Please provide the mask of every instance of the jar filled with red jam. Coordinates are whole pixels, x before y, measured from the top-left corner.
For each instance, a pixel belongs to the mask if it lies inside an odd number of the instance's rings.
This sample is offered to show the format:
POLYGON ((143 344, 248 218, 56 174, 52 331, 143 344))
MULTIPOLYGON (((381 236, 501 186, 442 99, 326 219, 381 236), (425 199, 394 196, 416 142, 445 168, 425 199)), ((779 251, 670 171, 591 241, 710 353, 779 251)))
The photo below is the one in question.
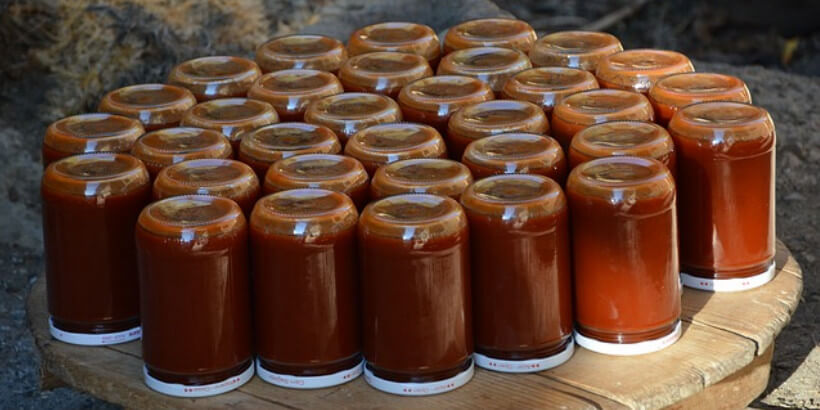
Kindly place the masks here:
POLYGON ((256 62, 264 73, 288 69, 312 69, 337 73, 347 58, 347 52, 344 46, 340 41, 330 37, 310 34, 293 34, 275 38, 261 45, 256 51, 256 62))
POLYGON ((323 98, 310 104, 305 114, 305 122, 325 126, 334 131, 343 145, 357 132, 363 129, 378 124, 402 121, 401 111, 397 103, 392 99, 383 95, 367 93, 353 93, 340 94, 323 98))
POLYGON ((437 66, 441 53, 440 41, 434 30, 428 26, 416 23, 400 22, 384 22, 363 27, 353 32, 348 41, 348 50, 351 56, 355 56, 371 52, 383 51, 400 52, 418 55, 422 57, 433 67, 437 66))
POLYGON ((251 168, 245 164, 238 161, 226 159, 198 159, 183 162, 167 167, 160 172, 154 182, 153 193, 153 199, 158 200, 170 197, 196 194, 223 197, 230 199, 237 203, 246 215, 249 215, 261 192, 259 180, 251 168))
POLYGON ((476 104, 466 107, 452 116, 449 122, 446 140, 451 158, 458 160, 462 158, 465 148, 473 141, 490 136, 504 133, 519 132, 539 134, 547 134, 550 128, 548 120, 543 110, 536 105, 525 101, 507 100, 495 100, 476 104))
POLYGON ((446 133, 448 120, 454 113, 465 106, 494 99, 494 93, 490 87, 482 81, 471 77, 456 75, 439 75, 414 81, 403 88, 398 97, 398 101, 405 121, 409 121, 426 124, 434 127, 442 134, 446 133))
POLYGON ((294 189, 263 197, 256 205, 250 219, 250 232, 253 278, 255 334, 255 344, 258 356, 257 372, 263 380, 278 386, 300 389, 329 387, 353 380, 362 373, 360 333, 359 282, 355 237, 358 214, 354 203, 345 194, 319 189, 294 189))
POLYGON ((473 346, 468 223, 463 210, 455 200, 437 195, 413 194, 389 197, 371 204, 362 213, 358 226, 362 299, 363 339, 366 381, 377 389, 400 395, 429 395, 453 390, 467 383, 473 376, 473 346))
POLYGON ((751 95, 745 83, 739 78, 728 75, 712 73, 701 73, 692 72, 671 75, 660 79, 650 88, 647 95, 654 108, 657 122, 666 126, 673 115, 678 109, 695 103, 713 101, 733 101, 745 103, 752 103, 751 95))
POLYGON ((565 183, 568 167, 564 153, 559 143, 553 138, 535 134, 523 133, 507 133, 484 138, 474 141, 468 145, 462 159, 462 163, 466 165, 476 179, 480 179, 499 174, 536 174, 546 176, 561 184, 565 183))
POLYGON ((208 101, 198 104, 185 113, 181 125, 215 130, 220 132, 228 138, 235 154, 239 152, 239 145, 243 134, 263 126, 280 122, 277 113, 271 105, 265 102, 246 98, 227 98, 208 101))
POLYGON ((641 94, 629 91, 606 89, 595 89, 576 93, 566 97, 557 104, 552 114, 552 135, 564 148, 565 152, 569 150, 570 143, 576 133, 591 125, 618 120, 652 121, 654 117, 654 111, 647 98, 641 94))
POLYGON ((54 161, 73 155, 87 153, 106 152, 125 153, 129 152, 138 138, 146 132, 138 120, 122 116, 103 113, 89 113, 64 118, 53 123, 47 128, 42 145, 42 156, 44 168, 54 161))
POLYGON ((437 75, 462 75, 476 78, 488 84, 495 93, 499 95, 506 81, 517 73, 532 67, 528 57, 522 52, 514 49, 499 47, 475 47, 455 51, 446 55, 439 65, 437 71, 437 75))
POLYGON ((474 360, 478 366, 491 370, 514 373, 536 372, 560 365, 572 356, 574 344, 572 338, 572 283, 570 263, 569 228, 566 198, 557 182, 539 175, 517 175, 509 174, 489 177, 470 186, 462 196, 461 201, 469 221, 470 230, 475 350, 474 360))
POLYGON ((455 161, 444 159, 421 158, 397 161, 381 167, 376 171, 371 182, 370 195, 372 200, 376 200, 390 196, 411 193, 425 193, 451 197, 458 200, 464 191, 474 181, 470 171, 465 165, 455 161))
POLYGON ((523 71, 515 75, 505 83, 500 98, 517 100, 528 101, 540 106, 549 117, 556 103, 566 96, 581 91, 598 88, 598 84, 593 74, 584 70, 562 67, 542 67, 523 71))
POLYGON ((150 180, 144 165, 138 159, 126 154, 98 153, 73 156, 54 162, 45 169, 41 185, 45 268, 46 272, 50 332, 55 339, 68 343, 83 345, 105 345, 126 342, 140 338, 140 328, 137 261, 134 239, 134 229, 139 213, 150 201, 150 180))
POLYGON ((301 69, 290 69, 277 71, 266 74, 253 84, 248 93, 248 98, 267 102, 273 106, 282 122, 303 121, 305 112, 309 104, 324 97, 343 93, 343 88, 337 77, 328 72, 315 70, 301 69))
POLYGON ((168 198, 148 205, 139 216, 136 232, 140 279, 140 302, 143 325, 142 352, 145 382, 151 389, 171 396, 192 397, 210 396, 236 389, 251 379, 254 373, 251 320, 247 222, 239 206, 230 199, 201 195, 168 198))
POLYGON ((654 123, 646 121, 615 121, 590 126, 578 132, 572 140, 568 154, 570 167, 573 168, 584 162, 599 158, 613 156, 632 156, 656 159, 666 165, 673 177, 676 177, 676 163, 675 146, 673 141, 666 129, 654 123))
POLYGON ((678 250, 675 207, 675 184, 669 171, 661 162, 651 159, 624 156, 601 158, 586 162, 573 169, 568 179, 566 190, 570 206, 574 270, 576 342, 587 349, 606 354, 621 355, 641 354, 660 350, 674 343, 681 334, 680 320, 682 291, 678 271, 678 250))
POLYGON ((252 84, 261 76, 261 71, 255 62, 241 57, 223 56, 207 56, 186 61, 174 67, 168 77, 168 83, 186 88, 191 91, 199 102, 220 98, 230 98, 245 97, 252 84))
POLYGON ((650 49, 637 49, 624 51, 610 55, 601 59, 596 70, 596 76, 601 87, 606 88, 624 89, 646 94, 655 82, 666 76, 679 73, 693 72, 694 68, 690 60, 684 55, 674 51, 650 49))
POLYGON ((324 126, 295 122, 289 122, 269 125, 250 132, 242 138, 238 159, 252 167, 262 182, 271 164, 281 159, 298 155, 314 153, 337 154, 341 151, 341 146, 334 132, 324 126))
POLYGON ((521 20, 502 18, 486 18, 467 21, 449 28, 444 38, 444 46, 445 54, 458 50, 474 47, 504 47, 518 50, 526 53, 530 50, 537 38, 535 30, 526 22, 521 20))
POLYGON ((432 76, 433 72, 425 58, 418 55, 399 52, 371 52, 349 58, 340 69, 339 78, 347 92, 366 92, 386 95, 395 99, 403 87, 413 81, 432 76))
POLYGON ((173 164, 193 159, 216 158, 224 159, 233 157, 231 145, 225 136, 216 131, 189 127, 174 127, 147 133, 136 142, 131 153, 145 164, 153 180, 162 169, 173 164))
POLYGON ((356 158, 362 163, 369 174, 373 175, 380 166, 400 160, 414 158, 447 158, 446 146, 440 134, 432 127, 426 125, 413 123, 391 123, 372 126, 356 133, 348 142, 345 148, 345 155, 356 158))
POLYGON ((140 84, 121 88, 110 92, 103 97, 99 106, 99 111, 123 116, 139 120, 147 131, 173 127, 178 126, 185 112, 196 104, 196 98, 189 90, 176 86, 164 84, 140 84))
POLYGON ((532 64, 537 67, 547 66, 575 68, 588 71, 595 72, 600 60, 604 57, 623 51, 623 47, 620 41, 614 36, 608 33, 588 31, 561 31, 549 34, 537 40, 529 53, 532 64))
POLYGON ((346 194, 350 197, 359 209, 363 209, 368 200, 369 177, 363 165, 354 158, 340 155, 324 154, 306 154, 295 156, 277 161, 271 166, 266 175, 263 188, 265 194, 300 188, 316 188, 339 192, 346 194))
POLYGON ((768 283, 775 274, 773 260, 775 253, 775 127, 767 111, 759 107, 737 102, 705 102, 684 107, 673 116, 668 128, 677 148, 679 203, 678 213, 681 229, 680 262, 683 282, 686 286, 713 291, 732 291, 749 289, 768 283))

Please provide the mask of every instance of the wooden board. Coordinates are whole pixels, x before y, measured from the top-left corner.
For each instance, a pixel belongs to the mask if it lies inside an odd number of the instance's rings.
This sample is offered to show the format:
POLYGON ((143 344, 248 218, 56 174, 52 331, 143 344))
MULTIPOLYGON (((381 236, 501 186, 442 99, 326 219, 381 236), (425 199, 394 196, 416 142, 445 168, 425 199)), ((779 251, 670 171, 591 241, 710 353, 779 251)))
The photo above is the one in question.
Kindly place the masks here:
POLYGON ((658 408, 668 406, 684 409, 705 406, 727 408, 743 407, 761 393, 767 384, 775 337, 787 323, 798 302, 802 288, 801 269, 784 245, 778 241, 776 263, 778 271, 774 281, 760 288, 740 293, 716 294, 686 289, 683 298, 683 335, 678 342, 661 352, 635 357, 614 357, 600 355, 579 347, 571 360, 558 368, 535 374, 507 375, 477 369, 474 379, 463 388, 441 395, 412 398, 391 395, 371 389, 362 378, 338 387, 308 391, 291 390, 272 386, 256 378, 236 391, 211 398, 189 399, 172 398, 151 391, 142 382, 141 346, 139 342, 103 347, 81 347, 54 341, 48 331, 44 281, 41 277, 34 286, 28 300, 29 322, 37 345, 42 355, 41 363, 44 386, 53 386, 57 378, 69 385, 111 402, 134 408, 199 408, 229 407, 242 409, 271 408, 432 408, 436 407, 527 408, 543 407, 584 408, 658 408))

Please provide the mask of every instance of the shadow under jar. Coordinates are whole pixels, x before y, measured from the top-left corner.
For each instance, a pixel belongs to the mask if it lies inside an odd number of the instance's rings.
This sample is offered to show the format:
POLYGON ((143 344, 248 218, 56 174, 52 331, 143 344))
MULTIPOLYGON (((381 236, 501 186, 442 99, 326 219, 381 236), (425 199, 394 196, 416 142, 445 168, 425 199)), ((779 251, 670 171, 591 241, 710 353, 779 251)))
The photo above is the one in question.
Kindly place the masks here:
POLYGON ((403 87, 413 81, 432 76, 433 72, 426 60, 421 56, 399 52, 371 52, 349 58, 340 69, 339 78, 347 92, 366 92, 385 95, 395 99, 403 87))
POLYGON ((131 153, 145 164, 153 181, 162 169, 173 164, 194 159, 216 158, 220 159, 231 158, 233 154, 230 143, 225 136, 216 131, 189 127, 176 127, 154 131, 146 134, 139 139, 134 146, 131 153))
POLYGON ((490 136, 504 133, 519 132, 539 134, 548 134, 550 129, 548 120, 542 109, 536 105, 525 101, 507 100, 494 100, 468 106, 454 114, 449 121, 446 140, 450 157, 456 160, 461 159, 466 148, 471 142, 490 136))
POLYGON ((255 343, 258 355, 257 372, 263 380, 278 386, 301 389, 329 387, 354 380, 363 371, 360 341, 359 279, 355 241, 358 213, 351 199, 342 193, 318 189, 295 189, 281 192, 264 197, 257 204, 251 216, 250 229, 254 297, 255 343))
POLYGON ((199 102, 222 98, 230 98, 245 97, 252 84, 261 76, 261 71, 255 62, 241 57, 223 56, 207 56, 186 61, 174 67, 169 75, 167 82, 190 90, 199 102))
POLYGON ((698 73, 694 72, 670 75, 659 80, 650 88, 647 95, 655 110, 656 121, 661 125, 666 126, 676 111, 685 106, 700 102, 717 101, 733 101, 747 103, 752 103, 751 95, 745 83, 739 78, 723 74, 709 73, 698 73))
POLYGON ((267 102, 273 106, 282 122, 303 121, 305 112, 310 103, 325 97, 342 93, 343 87, 337 78, 332 74, 324 71, 301 69, 291 69, 272 72, 264 75, 251 87, 248 93, 248 98, 267 102))
POLYGON ((356 158, 363 164, 369 175, 373 175, 379 167, 399 160, 415 158, 447 158, 446 146, 440 134, 432 127, 426 125, 413 123, 391 123, 372 126, 356 133, 348 142, 345 148, 345 155, 356 158))
POLYGON ((150 183, 147 171, 139 160, 127 154, 83 154, 56 161, 45 169, 41 186, 45 269, 46 273, 50 332, 55 339, 68 343, 83 345, 105 345, 126 342, 140 338, 140 329, 137 261, 134 239, 134 227, 140 212, 150 201, 150 183))
POLYGON ((230 98, 226 99, 218 99, 200 103, 188 110, 182 118, 181 125, 214 130, 220 132, 227 137, 231 144, 235 156, 239 149, 239 145, 243 134, 263 126, 279 122, 279 118, 273 107, 266 102, 243 98, 230 98))
POLYGON ((246 220, 236 203, 226 198, 199 195, 168 198, 148 205, 139 216, 136 232, 140 279, 141 311, 143 322, 142 357, 145 363, 144 372, 145 382, 151 389, 167 395, 182 397, 200 397, 221 394, 239 387, 251 379, 254 374, 250 306, 250 280, 248 270, 248 232, 246 220))
POLYGON ((425 193, 451 197, 457 201, 464 191, 474 181, 470 171, 465 165, 455 161, 444 159, 437 159, 423 158, 397 161, 381 167, 376 171, 372 179, 370 189, 370 196, 373 201, 390 196, 411 193, 425 193))
POLYGON ((678 214, 681 225, 681 276, 685 286, 712 291, 736 291, 754 288, 769 282, 775 275, 773 259, 775 254, 775 128, 768 111, 752 105, 734 102, 705 102, 684 107, 673 116, 668 128, 677 148, 679 203, 678 214))
POLYGON ((269 125, 255 130, 245 135, 242 139, 238 159, 252 167, 261 181, 263 181, 268 170, 273 163, 281 159, 298 155, 315 153, 338 154, 342 149, 336 134, 327 127, 297 122, 288 122, 269 125))
POLYGON ((598 88, 598 84, 593 74, 587 71, 562 67, 543 67, 526 70, 517 74, 507 81, 502 90, 501 98, 516 100, 528 101, 540 106, 547 116, 551 116, 553 108, 562 98, 574 93, 586 90, 598 88))
POLYGON ((358 131, 377 124, 402 121, 401 111, 397 103, 392 99, 383 95, 367 93, 343 93, 337 95, 326 97, 314 102, 309 105, 305 114, 305 122, 325 126, 334 131, 342 144, 346 144, 347 140, 358 131))
POLYGON ((440 133, 445 134, 447 130, 447 122, 454 113, 465 106, 494 99, 494 93, 490 87, 482 81, 472 77, 456 75, 440 75, 414 81, 403 88, 398 97, 398 101, 405 121, 427 124, 437 129, 440 133))
POLYGON ((676 165, 675 146, 673 141, 666 129, 654 123, 646 121, 615 121, 590 126, 577 133, 571 142, 568 156, 571 169, 582 163, 598 158, 613 156, 632 156, 650 158, 660 161, 669 169, 672 177, 676 178, 676 165))
POLYGON ((400 22, 384 22, 363 27, 352 33, 348 41, 348 50, 351 57, 371 52, 384 51, 399 52, 418 55, 424 58, 433 69, 437 66, 441 55, 441 48, 439 39, 434 30, 428 26, 416 23, 400 22))
POLYGON ((499 95, 506 81, 517 73, 532 67, 530 61, 522 51, 500 47, 475 47, 455 51, 446 55, 439 65, 437 71, 437 75, 462 75, 476 78, 488 84, 495 94, 499 95))
POLYGON ((472 361, 473 345, 469 259, 469 236, 467 220, 463 210, 455 200, 437 195, 413 194, 395 196, 372 203, 364 210, 358 224, 358 239, 361 269, 363 345, 365 360, 365 380, 377 389, 394 394, 416 396, 443 393, 461 387, 472 378, 474 366, 472 361))
POLYGON ((631 91, 607 89, 596 89, 575 93, 561 100, 555 107, 552 114, 552 135, 561 145, 564 150, 568 152, 571 141, 576 133, 591 125, 619 120, 653 121, 654 117, 654 111, 647 98, 641 94, 631 91))
POLYGON ((461 202, 468 218, 470 229, 475 356, 476 365, 491 370, 510 373, 539 372, 562 364, 572 356, 574 349, 572 337, 572 287, 566 198, 557 182, 543 176, 507 174, 490 177, 477 182, 468 188, 462 196, 461 202))
POLYGON ((110 92, 103 97, 99 105, 99 111, 123 116, 139 120, 146 131, 150 131, 178 126, 185 112, 196 104, 196 99, 190 91, 181 87, 163 84, 140 84, 121 88, 110 92))
POLYGON ((327 154, 304 154, 280 160, 272 164, 265 177, 263 189, 265 194, 269 194, 291 189, 304 188, 317 188, 344 193, 351 198, 359 210, 363 209, 368 200, 369 177, 363 165, 356 159, 348 156, 327 154))
POLYGON ((570 173, 566 190, 570 206, 574 272, 576 328, 575 339, 578 344, 595 352, 614 355, 637 355, 661 350, 675 342, 681 335, 680 315, 682 291, 678 271, 678 250, 675 209, 675 184, 667 168, 657 160, 633 157, 606 157, 580 164, 570 173))
POLYGON ((444 47, 445 55, 457 50, 475 47, 501 47, 519 50, 525 53, 530 50, 537 38, 535 30, 526 22, 521 20, 505 18, 486 18, 467 21, 449 28, 444 38, 444 47))
POLYGON ((338 40, 327 36, 307 34, 293 34, 275 38, 263 44, 257 49, 255 59, 264 73, 288 69, 311 69, 337 73, 347 58, 347 52, 343 44, 338 40))
POLYGON ((548 177, 562 185, 565 181, 568 167, 564 153, 559 143, 553 138, 535 134, 523 133, 506 133, 483 138, 470 143, 467 147, 461 162, 468 167, 475 178, 480 179, 499 174, 536 174, 548 177))
POLYGON ((623 51, 623 47, 620 41, 614 36, 608 33, 588 31, 561 31, 546 35, 535 42, 529 54, 532 64, 537 67, 545 67, 545 66, 574 68, 594 72, 597 68, 599 61, 605 57, 623 51))
POLYGON ((129 152, 138 138, 146 132, 138 120, 122 116, 104 113, 90 113, 72 116, 61 119, 49 125, 44 136, 42 148, 42 156, 44 168, 53 162, 66 157, 79 154, 104 152, 125 153, 129 152))
POLYGON ((610 55, 601 59, 595 73, 601 87, 628 90, 646 94, 655 82, 666 76, 679 73, 693 72, 694 68, 690 60, 684 55, 674 51, 650 49, 633 49, 610 55))
POLYGON ((158 200, 170 197, 196 194, 222 197, 230 199, 238 204, 246 216, 250 214, 256 201, 260 195, 260 183, 252 169, 242 162, 226 159, 197 159, 183 162, 167 167, 160 172, 154 182, 153 193, 153 199, 158 200))

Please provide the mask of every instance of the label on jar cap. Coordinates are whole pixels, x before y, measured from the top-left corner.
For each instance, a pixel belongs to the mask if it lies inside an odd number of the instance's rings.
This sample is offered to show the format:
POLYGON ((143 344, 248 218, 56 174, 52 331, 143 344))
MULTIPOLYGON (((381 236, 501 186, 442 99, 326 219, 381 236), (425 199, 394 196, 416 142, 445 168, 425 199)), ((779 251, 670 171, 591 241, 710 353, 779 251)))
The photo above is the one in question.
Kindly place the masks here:
POLYGON ((50 316, 49 318, 49 327, 51 335, 56 339, 63 342, 76 345, 93 346, 100 346, 124 343, 140 339, 141 337, 141 327, 139 326, 119 332, 107 333, 98 333, 94 334, 88 333, 74 333, 59 329, 54 325, 50 316))
POLYGON ((773 263, 763 272, 749 277, 741 278, 722 279, 706 278, 691 275, 684 272, 680 273, 681 279, 684 286, 695 289, 714 292, 733 292, 749 290, 759 287, 771 281, 775 275, 775 264, 773 263))
POLYGON ((143 366, 144 379, 147 386, 157 392, 171 396, 191 398, 212 396, 228 392, 237 388, 245 384, 253 377, 255 366, 251 363, 243 372, 237 375, 215 383, 204 385, 188 385, 163 382, 151 376, 148 372, 147 368, 143 366))
POLYGON ((442 380, 424 383, 400 382, 396 382, 387 380, 374 375, 371 370, 364 366, 364 373, 365 379, 369 385, 379 390, 389 393, 406 396, 422 396, 433 395, 448 392, 456 389, 464 385, 472 379, 474 372, 474 362, 471 360, 469 367, 460 373, 452 377, 442 380))
POLYGON ((570 340, 566 347, 562 351, 550 356, 536 359, 520 360, 508 360, 492 358, 479 353, 474 353, 474 359, 477 366, 493 371, 508 373, 525 373, 538 372, 559 366, 569 360, 572 356, 574 352, 574 341, 570 340))
POLYGON ((615 343, 605 342, 582 335, 576 330, 574 333, 575 340, 580 346, 592 351, 603 354, 619 356, 626 356, 639 355, 659 351, 675 343, 680 337, 682 333, 681 323, 679 320, 673 331, 666 335, 656 339, 633 343, 615 343))
POLYGON ((300 389, 313 389, 329 387, 339 385, 354 380, 362 374, 362 369, 364 366, 364 361, 362 361, 350 369, 343 370, 329 375, 313 376, 297 376, 273 372, 264 368, 258 358, 256 362, 258 376, 263 380, 274 385, 287 388, 300 389))

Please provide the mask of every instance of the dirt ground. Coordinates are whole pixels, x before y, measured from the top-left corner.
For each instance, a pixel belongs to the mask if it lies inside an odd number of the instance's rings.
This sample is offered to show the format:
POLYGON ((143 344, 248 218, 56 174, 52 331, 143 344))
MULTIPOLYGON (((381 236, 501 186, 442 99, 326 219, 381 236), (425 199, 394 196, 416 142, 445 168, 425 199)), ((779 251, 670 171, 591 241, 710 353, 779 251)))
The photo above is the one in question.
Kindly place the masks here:
MULTIPOLYGON (((0 364, 0 408, 105 408, 113 406, 66 387, 42 392, 38 386, 38 358, 26 325, 24 301, 33 280, 42 270, 42 247, 39 214, 40 142, 46 125, 62 116, 93 109, 101 92, 131 82, 162 81, 172 62, 211 50, 252 56, 252 46, 226 44, 195 29, 176 30, 173 22, 157 20, 154 10, 139 8, 140 1, 112 0, 113 6, 89 8, 98 2, 36 0, 28 2, 0 0, 0 99, 0 231, 0 364), (61 38, 64 14, 77 4, 83 4, 71 24, 118 35, 107 53, 95 54, 91 60, 69 41, 61 38), (134 21, 124 17, 129 11, 142 17, 134 21), (167 44, 184 44, 186 48, 175 48, 167 44)), ((739 22, 702 2, 671 1, 650 2, 634 14, 607 28, 621 38, 627 48, 657 47, 678 49, 694 57, 698 71, 715 71, 738 75, 748 83, 756 103, 770 110, 777 127, 777 235, 789 246, 804 270, 804 293, 793 320, 777 339, 770 385, 753 407, 820 408, 820 282, 818 275, 818 221, 820 198, 816 184, 820 169, 820 111, 816 97, 820 92, 820 36, 817 29, 796 24, 789 31, 739 22)), ((375 9, 364 0, 340 0, 321 7, 320 2, 304 0, 274 1, 207 0, 215 9, 200 17, 205 31, 221 24, 224 30, 266 38, 280 32, 297 31, 313 23, 311 30, 346 34, 354 26, 385 19, 418 20, 441 30, 458 21, 457 16, 477 17, 500 12, 479 0, 471 0, 445 14, 435 12, 463 2, 435 1, 420 8, 417 1, 396 2, 406 6, 375 9), (263 10, 263 19, 244 24, 243 15, 263 10)), ((592 23, 630 1, 570 1, 534 0, 518 2, 496 2, 502 7, 530 21, 541 31, 580 27, 592 23)))

